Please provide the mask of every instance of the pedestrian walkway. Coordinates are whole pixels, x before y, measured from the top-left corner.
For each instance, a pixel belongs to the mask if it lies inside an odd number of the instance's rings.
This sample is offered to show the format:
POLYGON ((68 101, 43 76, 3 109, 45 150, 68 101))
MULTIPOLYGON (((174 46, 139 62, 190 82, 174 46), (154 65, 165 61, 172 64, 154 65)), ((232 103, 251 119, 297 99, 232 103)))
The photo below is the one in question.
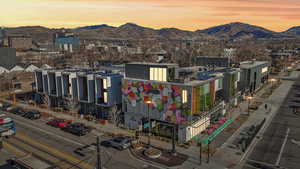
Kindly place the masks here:
MULTIPOLYGON (((260 122, 265 118, 266 118, 266 122, 264 126, 262 128, 257 135, 258 139, 263 133, 268 125, 269 124, 281 105, 288 93, 288 92, 292 86, 293 82, 291 81, 283 81, 283 82, 280 87, 276 89, 268 99, 265 99, 265 103, 269 104, 269 107, 271 107, 271 110, 265 110, 264 106, 262 104, 256 112, 251 114, 248 119, 222 146, 219 150, 214 156, 213 158, 213 162, 219 164, 222 166, 238 165, 241 161, 245 159, 248 153, 247 150, 244 154, 238 149, 236 149, 232 148, 233 142, 237 139, 239 138, 241 132, 246 128, 254 124, 256 124, 260 122)), ((295 77, 299 76, 299 72, 293 72, 290 77, 295 77)), ((251 146, 247 148, 249 152, 253 146, 249 145, 251 146)), ((256 143, 256 140, 251 141, 256 143)))

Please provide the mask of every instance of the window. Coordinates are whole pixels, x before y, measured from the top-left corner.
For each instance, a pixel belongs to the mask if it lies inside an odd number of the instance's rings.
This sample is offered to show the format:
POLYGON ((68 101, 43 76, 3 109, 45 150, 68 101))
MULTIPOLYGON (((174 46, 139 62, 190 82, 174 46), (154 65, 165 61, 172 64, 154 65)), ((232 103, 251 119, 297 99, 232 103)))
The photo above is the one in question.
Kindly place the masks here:
POLYGON ((107 92, 103 92, 103 99, 104 103, 107 103, 108 101, 108 96, 107 92))
POLYGON ((262 68, 261 72, 264 73, 268 71, 268 67, 263 67, 265 68, 262 68))
POLYGON ((203 87, 204 89, 203 94, 205 94, 205 95, 209 93, 210 93, 210 86, 208 82, 206 85, 205 83, 203 87))
POLYGON ((187 103, 188 96, 187 95, 187 90, 183 89, 185 90, 182 90, 182 103, 187 103))
POLYGON ((107 83, 107 79, 103 79, 103 89, 107 89, 108 88, 107 83))
POLYGON ((218 91, 222 89, 223 88, 222 84, 223 86, 223 79, 218 79, 216 80, 215 81, 215 91, 218 91))
POLYGON ((165 68, 150 68, 150 80, 163 81, 167 81, 167 69, 165 68))

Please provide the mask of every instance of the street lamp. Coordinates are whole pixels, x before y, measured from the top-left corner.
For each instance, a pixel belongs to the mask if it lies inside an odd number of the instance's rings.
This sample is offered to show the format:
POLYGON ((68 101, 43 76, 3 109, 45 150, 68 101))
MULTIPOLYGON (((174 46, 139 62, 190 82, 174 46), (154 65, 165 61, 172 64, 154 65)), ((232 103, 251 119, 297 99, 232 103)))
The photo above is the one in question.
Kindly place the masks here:
POLYGON ((254 98, 251 96, 247 96, 246 98, 248 101, 248 115, 250 115, 250 101, 254 98))
POLYGON ((271 86, 273 90, 274 85, 273 87, 273 83, 277 81, 277 80, 273 78, 269 80, 271 82, 271 86))
POLYGON ((150 104, 152 104, 152 102, 150 99, 145 102, 147 104, 148 108, 148 129, 149 127, 148 134, 148 145, 150 148, 151 143, 150 139, 151 133, 151 128, 150 113, 150 104))

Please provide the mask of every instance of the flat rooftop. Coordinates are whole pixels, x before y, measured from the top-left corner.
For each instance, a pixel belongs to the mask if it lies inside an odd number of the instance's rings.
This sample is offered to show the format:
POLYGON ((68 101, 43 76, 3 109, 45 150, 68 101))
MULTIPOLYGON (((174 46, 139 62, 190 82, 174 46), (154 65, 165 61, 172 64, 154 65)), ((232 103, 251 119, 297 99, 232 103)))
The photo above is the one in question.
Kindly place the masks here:
POLYGON ((240 64, 240 68, 249 69, 250 68, 257 67, 257 66, 269 63, 268 61, 257 61, 251 62, 253 61, 248 61, 246 62, 241 62, 240 64))
POLYGON ((142 62, 131 62, 126 64, 135 64, 146 65, 150 65, 157 66, 155 65, 162 66, 178 66, 178 64, 172 63, 156 63, 142 62))

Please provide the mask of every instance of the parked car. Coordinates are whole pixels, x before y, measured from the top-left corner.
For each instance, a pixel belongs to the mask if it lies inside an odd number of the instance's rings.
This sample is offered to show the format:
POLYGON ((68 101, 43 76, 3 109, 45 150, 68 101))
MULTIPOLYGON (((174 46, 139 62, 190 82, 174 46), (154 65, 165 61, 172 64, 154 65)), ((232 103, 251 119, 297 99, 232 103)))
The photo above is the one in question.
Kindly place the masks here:
POLYGON ((258 110, 259 107, 255 105, 250 105, 249 108, 251 110, 258 110))
POLYGON ((115 148, 119 150, 124 150, 130 147, 131 145, 132 138, 130 137, 118 137, 108 140, 102 141, 100 144, 103 146, 107 147, 111 147, 115 148))
POLYGON ((22 116, 25 112, 22 108, 16 107, 12 109, 8 112, 18 115, 21 115, 22 116))
POLYGON ((66 126, 63 128, 61 129, 72 134, 80 136, 83 136, 91 132, 92 129, 89 127, 88 127, 81 123, 74 123, 70 124, 66 126))
POLYGON ((55 119, 53 120, 52 120, 46 123, 46 124, 54 127, 63 128, 70 124, 70 122, 63 119, 55 119))
POLYGON ((23 117, 33 120, 41 118, 41 113, 39 111, 35 110, 30 110, 32 111, 29 111, 24 114, 23 113, 23 117))
POLYGON ((8 111, 6 110, 12 106, 13 105, 5 103, 1 103, 0 105, 0 109, 3 111, 8 111))

